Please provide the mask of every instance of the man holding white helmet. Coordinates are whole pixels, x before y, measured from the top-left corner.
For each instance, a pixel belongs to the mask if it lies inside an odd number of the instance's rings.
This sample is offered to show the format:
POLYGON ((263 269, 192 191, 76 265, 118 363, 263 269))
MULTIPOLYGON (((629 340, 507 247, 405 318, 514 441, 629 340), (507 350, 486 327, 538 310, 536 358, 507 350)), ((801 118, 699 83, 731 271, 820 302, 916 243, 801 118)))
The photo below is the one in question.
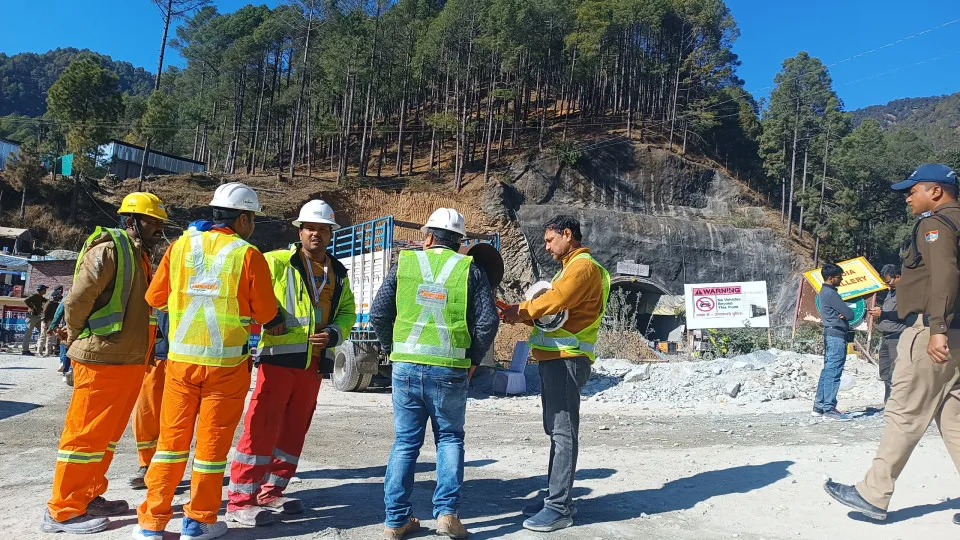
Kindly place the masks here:
POLYGON ((226 519, 249 526, 265 525, 274 521, 274 513, 300 514, 304 508, 300 500, 283 496, 284 490, 295 473, 306 435, 312 420, 323 375, 333 372, 333 347, 339 346, 348 335, 356 319, 354 299, 345 267, 326 252, 334 230, 339 228, 332 208, 323 200, 311 200, 302 207, 298 219, 292 223, 299 228, 299 241, 288 248, 269 252, 265 256, 271 272, 274 296, 280 308, 275 318, 264 326, 257 359, 257 383, 244 419, 244 432, 238 443, 231 469, 226 519))
POLYGON ((421 230, 426 235, 422 251, 401 251, 398 263, 384 281, 371 308, 370 320, 384 351, 392 361, 392 374, 395 438, 384 480, 386 514, 384 539, 397 540, 420 529, 419 521, 414 517, 410 501, 417 457, 424 440, 427 421, 431 421, 437 447, 436 486, 433 498, 433 517, 437 519, 437 533, 452 538, 465 538, 468 534, 458 516, 464 468, 464 431, 469 367, 479 364, 492 344, 499 325, 493 294, 483 269, 470 258, 457 252, 466 233, 463 216, 453 209, 441 208, 434 212, 421 230))
POLYGON ((545 225, 544 244, 553 259, 561 264, 561 268, 549 286, 536 287, 526 302, 505 309, 502 316, 505 322, 530 324, 533 328, 529 343, 533 357, 539 362, 544 429, 551 441, 548 477, 548 492, 543 501, 523 509, 524 514, 531 517, 522 523, 524 528, 540 532, 548 532, 572 526, 575 508, 571 499, 578 452, 580 392, 590 375, 599 328, 605 311, 610 289, 610 275, 582 244, 582 234, 579 221, 571 216, 559 215, 545 225))
POLYGON ((189 228, 167 251, 145 296, 149 305, 169 312, 168 358, 161 410, 161 425, 157 448, 146 475, 147 499, 138 509, 139 526, 134 532, 134 538, 160 540, 173 512, 171 505, 189 457, 195 428, 197 436, 191 474, 190 501, 183 506, 182 540, 209 540, 227 533, 227 524, 216 520, 222 503, 222 482, 233 435, 241 417, 250 383, 249 338, 251 321, 266 324, 277 315, 277 304, 273 294, 269 268, 263 255, 247 241, 254 231, 254 216, 263 213, 255 190, 238 182, 219 186, 210 204, 215 224, 207 232, 189 228))

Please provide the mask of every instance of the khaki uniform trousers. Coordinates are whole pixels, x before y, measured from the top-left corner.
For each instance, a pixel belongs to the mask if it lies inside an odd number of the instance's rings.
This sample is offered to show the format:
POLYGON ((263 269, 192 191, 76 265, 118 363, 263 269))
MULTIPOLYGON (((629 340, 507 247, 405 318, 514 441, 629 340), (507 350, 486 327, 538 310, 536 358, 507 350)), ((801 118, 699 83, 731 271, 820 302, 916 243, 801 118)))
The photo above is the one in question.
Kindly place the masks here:
POLYGON ((960 330, 948 330, 949 360, 944 364, 935 364, 925 351, 929 342, 929 330, 919 317, 917 323, 904 331, 900 338, 892 380, 891 396, 886 404, 884 415, 885 425, 873 464, 863 480, 856 487, 861 496, 875 506, 887 510, 896 483, 912 452, 923 436, 932 421, 936 420, 941 435, 956 466, 960 472, 960 362, 960 330))

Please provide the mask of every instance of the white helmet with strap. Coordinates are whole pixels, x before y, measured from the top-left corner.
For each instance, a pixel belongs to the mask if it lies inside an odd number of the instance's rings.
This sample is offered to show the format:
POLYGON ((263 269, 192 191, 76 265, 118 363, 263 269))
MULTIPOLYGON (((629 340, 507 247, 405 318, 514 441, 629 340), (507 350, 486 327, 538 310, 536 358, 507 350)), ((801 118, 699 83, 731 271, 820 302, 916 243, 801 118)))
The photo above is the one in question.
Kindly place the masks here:
POLYGON ((431 214, 426 224, 421 228, 421 232, 426 233, 431 229, 439 229, 449 231, 466 237, 465 220, 464 216, 455 210, 450 208, 439 208, 431 214))
MULTIPOLYGON (((558 313, 542 317, 533 321, 536 327, 546 332, 552 332, 562 328, 569 318, 569 310, 563 310, 558 313)), ((525 295, 526 300, 532 300, 540 296, 552 288, 551 282, 541 281, 536 283, 528 289, 525 295)))
POLYGON ((257 193, 251 188, 244 184, 236 182, 231 182, 218 187, 209 205, 212 207, 244 211, 250 211, 254 212, 258 215, 263 215, 263 207, 260 203, 257 193))
POLYGON ((336 230, 340 228, 335 219, 335 213, 331 206, 323 200, 314 199, 306 203, 301 209, 298 218, 291 223, 297 227, 301 227, 305 223, 325 224, 330 225, 332 230, 336 230))

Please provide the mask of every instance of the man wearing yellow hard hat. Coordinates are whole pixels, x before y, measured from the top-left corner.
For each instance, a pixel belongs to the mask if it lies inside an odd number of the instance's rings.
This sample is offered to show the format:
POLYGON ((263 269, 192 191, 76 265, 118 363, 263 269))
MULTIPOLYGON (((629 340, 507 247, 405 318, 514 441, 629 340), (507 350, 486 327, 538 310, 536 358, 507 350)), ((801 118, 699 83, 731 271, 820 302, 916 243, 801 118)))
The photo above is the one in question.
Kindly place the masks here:
POLYGON ((40 527, 44 532, 93 533, 109 527, 108 517, 125 513, 129 508, 126 501, 108 501, 101 496, 107 491, 106 474, 118 440, 126 427, 139 392, 153 338, 149 319, 151 310, 144 297, 152 275, 148 251, 163 239, 162 230, 168 216, 159 198, 151 193, 134 192, 125 197, 118 211, 121 218, 118 228, 99 228, 86 240, 78 258, 73 286, 64 303, 68 356, 74 363, 74 389, 59 444, 52 494, 40 527))

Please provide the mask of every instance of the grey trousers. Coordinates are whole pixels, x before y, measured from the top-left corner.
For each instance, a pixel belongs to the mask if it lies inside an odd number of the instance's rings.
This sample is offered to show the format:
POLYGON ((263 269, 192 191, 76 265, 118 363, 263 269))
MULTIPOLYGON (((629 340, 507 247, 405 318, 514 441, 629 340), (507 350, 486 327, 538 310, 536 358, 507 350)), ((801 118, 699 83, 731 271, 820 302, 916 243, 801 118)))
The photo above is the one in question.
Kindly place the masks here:
POLYGON ((576 357, 539 362, 539 371, 541 378, 541 394, 544 430, 551 439, 548 476, 548 494, 544 501, 544 507, 552 509, 564 515, 569 515, 571 511, 573 485, 578 452, 580 397, 580 391, 590 377, 591 363, 587 357, 576 357))
POLYGON ((893 337, 885 337, 882 339, 878 355, 879 375, 884 384, 885 389, 884 398, 884 404, 886 404, 891 394, 891 384, 894 367, 897 357, 897 348, 899 341, 899 334, 893 337))
MULTIPOLYGON (((39 330, 41 329, 42 318, 39 314, 38 316, 28 315, 26 322, 26 329, 24 335, 22 348, 24 352, 29 352, 29 348, 34 329, 39 330)), ((41 332, 38 341, 38 348, 37 355, 43 355, 43 351, 40 350, 40 345, 43 341, 44 334, 41 332)))

